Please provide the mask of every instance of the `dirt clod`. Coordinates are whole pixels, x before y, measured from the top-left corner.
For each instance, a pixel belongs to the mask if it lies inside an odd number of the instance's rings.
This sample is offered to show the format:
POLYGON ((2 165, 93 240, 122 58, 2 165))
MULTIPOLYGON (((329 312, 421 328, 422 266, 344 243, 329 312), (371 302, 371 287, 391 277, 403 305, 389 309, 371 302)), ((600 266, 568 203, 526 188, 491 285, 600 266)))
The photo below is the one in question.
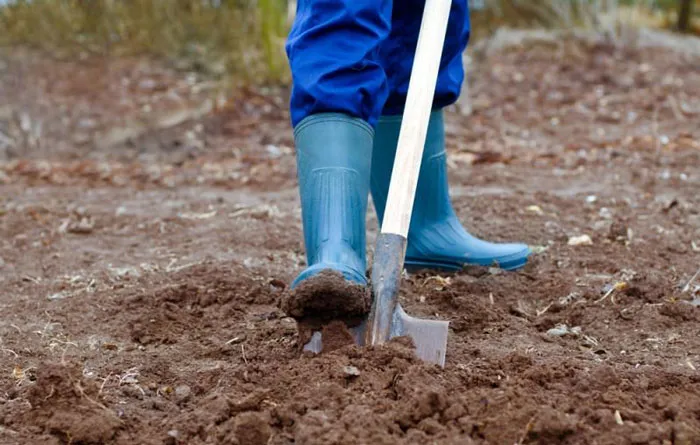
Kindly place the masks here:
POLYGON ((296 319, 307 318, 329 320, 342 318, 362 316, 369 311, 371 300, 370 292, 368 287, 352 283, 345 279, 341 273, 331 270, 325 270, 302 282, 294 289, 286 293, 281 305, 282 310, 296 319))
POLYGON ((235 420, 234 431, 234 436, 237 444, 242 445, 267 445, 272 432, 267 421, 264 416, 256 412, 248 412, 238 415, 235 420))
POLYGON ((322 337, 323 351, 328 352, 338 349, 345 346, 354 344, 354 340, 345 323, 341 321, 333 321, 323 326, 321 333, 322 337))
POLYGON ((29 389, 27 396, 32 408, 25 417, 45 432, 70 443, 83 444, 100 444, 110 440, 115 436, 122 423, 115 413, 100 402, 98 396, 98 389, 94 383, 84 380, 77 366, 47 362, 38 367, 36 381, 29 389))

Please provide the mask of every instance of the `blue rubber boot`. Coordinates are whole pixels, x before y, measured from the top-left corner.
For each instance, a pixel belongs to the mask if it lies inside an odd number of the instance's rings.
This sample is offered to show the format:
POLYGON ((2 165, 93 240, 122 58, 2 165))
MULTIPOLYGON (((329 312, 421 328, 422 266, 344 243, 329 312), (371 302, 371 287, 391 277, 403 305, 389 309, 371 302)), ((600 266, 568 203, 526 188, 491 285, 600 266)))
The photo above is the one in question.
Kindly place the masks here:
POLYGON ((304 237, 307 261, 307 268, 292 282, 292 287, 324 270, 330 269, 341 273, 348 281, 367 286, 366 269, 366 215, 369 192, 369 184, 374 131, 365 121, 338 113, 322 113, 309 116, 301 121, 294 129, 304 237))
MULTIPOLYGON (((431 114, 409 231, 405 265, 407 269, 428 269, 459 270, 465 265, 495 266, 507 270, 517 270, 526 264, 530 251, 527 245, 494 243, 482 240, 468 233, 457 218, 451 203, 448 186, 443 113, 440 109, 431 114)), ((371 179, 371 193, 380 224, 383 218, 401 123, 401 116, 382 116, 375 131, 371 179)))

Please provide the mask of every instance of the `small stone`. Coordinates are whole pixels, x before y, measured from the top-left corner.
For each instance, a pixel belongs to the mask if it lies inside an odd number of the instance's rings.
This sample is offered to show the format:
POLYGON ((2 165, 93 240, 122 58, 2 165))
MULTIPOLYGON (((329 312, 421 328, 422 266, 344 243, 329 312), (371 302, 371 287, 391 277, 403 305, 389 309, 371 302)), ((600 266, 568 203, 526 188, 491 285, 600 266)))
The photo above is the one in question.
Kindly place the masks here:
POLYGON ((360 375, 360 372, 356 367, 352 366, 344 366, 343 370, 345 377, 356 377, 360 375))
POLYGON ((568 245, 572 246, 591 245, 593 244, 591 237, 585 234, 583 235, 570 237, 568 241, 568 245))
POLYGON ((547 335, 555 337, 562 337, 569 333, 569 330, 566 324, 561 324, 552 328, 547 331, 547 335))
POLYGON ((280 320, 280 321, 283 328, 285 332, 290 333, 292 333, 296 331, 296 324, 297 326, 296 320, 295 320, 291 317, 285 317, 280 320))
POLYGON ((605 232, 603 231, 609 232, 610 227, 612 223, 610 221, 606 220, 601 220, 594 222, 594 223, 592 227, 596 232, 605 232))
POLYGON ((278 158, 282 156, 282 152, 278 146, 272 144, 268 144, 265 148, 271 158, 278 158))
POLYGON ((178 404, 183 403, 189 400, 191 396, 191 388, 187 385, 178 385, 175 389, 175 399, 178 404))
POLYGON ((560 324, 547 331, 547 335, 555 337, 562 337, 567 335, 580 336, 582 332, 582 330, 580 326, 573 327, 569 328, 566 324, 560 324))
POLYGON ((178 444, 179 432, 178 430, 169 430, 167 434, 167 438, 163 441, 164 445, 176 445, 178 444))

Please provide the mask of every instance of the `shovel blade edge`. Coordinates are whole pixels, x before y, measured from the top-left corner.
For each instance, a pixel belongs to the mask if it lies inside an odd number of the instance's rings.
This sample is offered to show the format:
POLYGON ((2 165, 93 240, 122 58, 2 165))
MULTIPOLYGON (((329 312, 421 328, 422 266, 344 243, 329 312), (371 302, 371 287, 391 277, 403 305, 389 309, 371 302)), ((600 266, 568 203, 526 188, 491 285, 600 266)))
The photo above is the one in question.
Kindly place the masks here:
MULTIPOLYGON (((390 338, 405 336, 410 336, 414 344, 417 357, 424 361, 444 367, 449 329, 449 322, 445 321, 421 319, 409 316, 398 304, 392 318, 390 338)), ((322 336, 320 331, 315 331, 309 342, 305 344, 303 349, 316 354, 321 353, 323 349, 322 336)), ((365 335, 367 328, 366 320, 359 325, 349 329, 356 343, 361 346, 365 346, 365 335)))
POLYGON ((392 322, 391 333, 392 338, 400 336, 411 336, 416 349, 416 355, 423 360, 444 367, 446 354, 449 328, 449 322, 445 321, 422 319, 410 316, 402 309, 400 305, 396 306, 392 322))

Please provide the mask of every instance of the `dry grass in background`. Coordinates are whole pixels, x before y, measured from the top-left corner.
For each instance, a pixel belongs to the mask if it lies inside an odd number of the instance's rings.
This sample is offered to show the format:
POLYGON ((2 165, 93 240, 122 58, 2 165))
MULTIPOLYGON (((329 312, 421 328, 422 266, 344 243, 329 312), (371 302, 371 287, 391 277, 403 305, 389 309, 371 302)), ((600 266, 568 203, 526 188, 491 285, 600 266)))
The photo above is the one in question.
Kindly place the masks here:
MULTIPOLYGON (((486 0, 484 8, 473 15, 475 32, 478 36, 490 35, 500 27, 537 28, 582 28, 617 33, 620 26, 660 28, 674 30, 678 22, 678 12, 683 0, 490 0, 486 0)), ((700 1, 690 0, 698 5, 690 9, 696 13, 690 21, 690 31, 700 34, 700 1)))
MULTIPOLYGON (((48 52, 56 57, 86 58, 92 55, 116 56, 120 55, 149 54, 170 60, 177 66, 219 76, 225 74, 245 83, 286 83, 289 79, 284 42, 293 14, 295 0, 103 0, 97 1, 75 0, 9 0, 10 5, 0 9, 0 44, 26 45, 48 52)), ((475 8, 472 18, 475 40, 488 36, 501 27, 528 28, 586 28, 616 34, 620 24, 670 28, 676 23, 680 0, 485 0, 481 9, 477 0, 472 0, 475 8)), ((690 22, 700 31, 700 18, 690 22)), ((695 14, 700 13, 700 7, 695 6, 695 14)))
POLYGON ((140 54, 150 54, 168 59, 183 67, 215 75, 230 73, 239 79, 249 81, 279 82, 287 79, 283 45, 287 30, 286 0, 209 0, 179 0, 175 1, 139 0, 34 0, 30 2, 21 0, 0 10, 0 43, 27 45, 50 53, 58 57, 83 58, 93 55, 114 56, 140 54))

